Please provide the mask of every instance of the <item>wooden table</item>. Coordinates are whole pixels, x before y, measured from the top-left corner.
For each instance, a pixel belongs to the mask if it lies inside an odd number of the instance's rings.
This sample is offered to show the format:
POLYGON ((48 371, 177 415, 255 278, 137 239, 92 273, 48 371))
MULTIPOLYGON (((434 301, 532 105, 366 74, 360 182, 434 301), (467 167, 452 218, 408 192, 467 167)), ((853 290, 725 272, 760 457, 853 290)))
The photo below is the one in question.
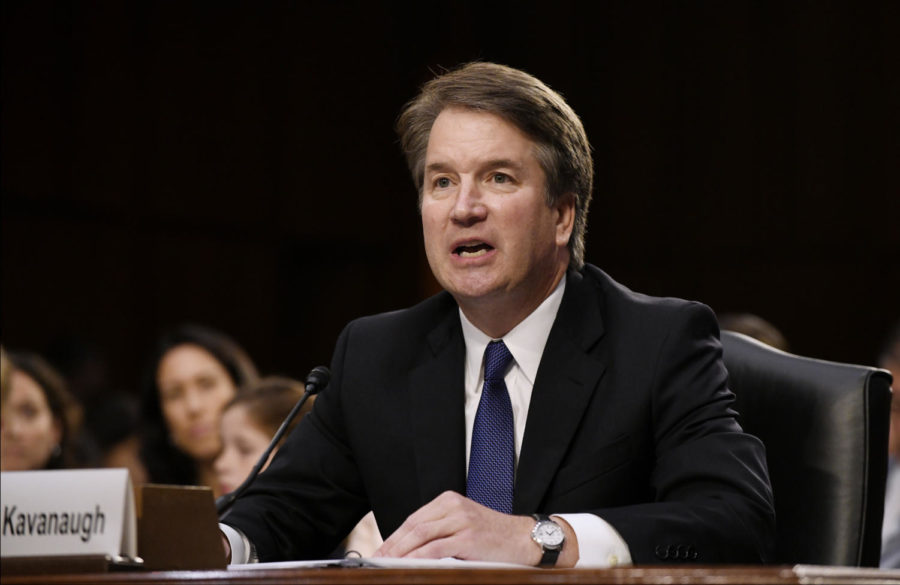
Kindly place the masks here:
POLYGON ((113 585, 161 585, 187 583, 193 585, 272 585, 281 583, 327 585, 344 585, 349 583, 420 585, 464 585, 479 584, 504 585, 521 584, 534 585, 587 584, 667 584, 774 585, 828 583, 871 585, 878 583, 900 583, 900 571, 879 571, 871 569, 850 569, 791 566, 654 566, 594 570, 588 569, 397 569, 375 568, 288 568, 210 571, 111 572, 107 573, 16 576, 4 575, 2 583, 12 585, 84 585, 88 584, 113 585))

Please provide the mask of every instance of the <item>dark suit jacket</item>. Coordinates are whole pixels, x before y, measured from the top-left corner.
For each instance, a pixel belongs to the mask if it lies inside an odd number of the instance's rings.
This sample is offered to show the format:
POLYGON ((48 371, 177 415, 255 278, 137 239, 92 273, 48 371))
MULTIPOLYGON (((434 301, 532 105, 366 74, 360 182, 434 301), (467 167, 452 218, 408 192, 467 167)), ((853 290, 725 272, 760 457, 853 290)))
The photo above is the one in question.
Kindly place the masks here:
MULTIPOLYGON (((515 514, 593 512, 612 524, 628 543, 634 561, 764 562, 772 558, 774 514, 762 443, 741 431, 733 409, 714 316, 706 306, 674 299, 653 298, 631 292, 589 264, 581 272, 569 271, 565 293, 536 377, 517 472, 514 505, 515 514)), ((358 319, 347 326, 336 345, 331 384, 279 452, 270 467, 237 503, 226 522, 244 531, 257 548, 261 561, 316 557, 329 553, 368 509, 373 509, 382 534, 389 535, 414 511, 447 489, 465 493, 464 344, 456 302, 443 292, 410 309, 358 319)))

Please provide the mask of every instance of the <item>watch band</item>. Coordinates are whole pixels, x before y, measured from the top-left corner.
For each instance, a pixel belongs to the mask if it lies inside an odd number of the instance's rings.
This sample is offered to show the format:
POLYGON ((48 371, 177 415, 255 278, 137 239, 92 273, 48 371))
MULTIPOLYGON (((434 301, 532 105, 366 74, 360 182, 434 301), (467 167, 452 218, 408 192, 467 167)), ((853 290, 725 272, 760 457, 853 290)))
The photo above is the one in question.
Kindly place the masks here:
MULTIPOLYGON (((555 548, 549 548, 543 544, 537 543, 541 546, 542 552, 542 557, 538 566, 543 567, 552 567, 556 565, 562 546, 555 548)), ((532 514, 532 516, 538 523, 545 522, 557 523, 552 520, 549 515, 543 514, 532 514)))

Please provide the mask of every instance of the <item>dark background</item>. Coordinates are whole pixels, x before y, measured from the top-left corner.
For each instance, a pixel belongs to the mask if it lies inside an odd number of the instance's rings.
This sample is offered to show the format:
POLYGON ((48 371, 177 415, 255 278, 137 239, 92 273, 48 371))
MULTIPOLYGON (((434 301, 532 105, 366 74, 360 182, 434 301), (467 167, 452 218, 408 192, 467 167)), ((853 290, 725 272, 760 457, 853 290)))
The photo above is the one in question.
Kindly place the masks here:
POLYGON ((408 306, 436 290, 425 262, 413 189, 391 128, 401 106, 434 71, 478 58, 524 68, 564 94, 583 120, 596 153, 596 181, 585 257, 637 291, 702 300, 718 312, 751 311, 781 327, 797 353, 834 360, 873 363, 888 329, 899 319, 900 189, 900 2, 536 2, 77 2, 3 1, 2 9, 2 344, 64 356, 83 351, 105 358, 111 385, 134 388, 153 340, 164 327, 187 320, 221 328, 243 344, 264 372, 303 376, 313 365, 328 362, 337 333, 353 317, 408 306))

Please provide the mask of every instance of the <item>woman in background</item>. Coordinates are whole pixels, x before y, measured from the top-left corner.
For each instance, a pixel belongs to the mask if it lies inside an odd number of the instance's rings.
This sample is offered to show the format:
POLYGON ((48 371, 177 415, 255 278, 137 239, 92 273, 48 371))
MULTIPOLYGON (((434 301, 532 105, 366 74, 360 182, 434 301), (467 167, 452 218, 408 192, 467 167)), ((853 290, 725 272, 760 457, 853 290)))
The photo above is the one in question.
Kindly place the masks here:
MULTIPOLYGON (((221 420, 222 449, 214 464, 219 488, 222 494, 231 492, 243 482, 259 459, 283 421, 304 393, 304 386, 299 382, 288 378, 266 377, 247 388, 245 392, 233 398, 225 407, 221 420)), ((282 443, 304 415, 310 411, 315 396, 308 400, 299 414, 295 417, 278 446, 282 443)), ((263 468, 268 467, 268 461, 263 468)))
POLYGON ((242 387, 255 382, 257 376, 255 367, 245 352, 231 339, 218 331, 194 325, 183 325, 159 339, 145 378, 142 406, 142 456, 151 482, 187 485, 205 485, 212 488, 215 496, 220 495, 213 467, 214 460, 221 450, 220 419, 224 405, 237 395, 242 387))
MULTIPOLYGON (((226 493, 233 491, 243 482, 264 452, 283 421, 306 390, 300 382, 286 378, 268 377, 249 387, 246 392, 232 399, 226 407, 221 420, 222 451, 214 464, 221 492, 226 493)), ((373 514, 369 512, 359 523, 344 542, 344 551, 355 551, 364 557, 370 557, 382 542, 373 514)), ((267 467, 277 449, 305 414, 311 410, 314 398, 312 396, 294 420, 263 468, 267 467)))
POLYGON ((36 354, 23 352, 4 353, 3 380, 0 392, 0 469, 8 471, 55 469, 76 467, 79 463, 73 444, 82 418, 81 407, 67 389, 64 379, 42 358, 36 354))
POLYGON ((893 379, 893 399, 891 404, 888 446, 888 470, 882 531, 882 543, 881 568, 890 569, 900 569, 900 322, 893 329, 879 359, 879 366, 891 372, 893 379))

